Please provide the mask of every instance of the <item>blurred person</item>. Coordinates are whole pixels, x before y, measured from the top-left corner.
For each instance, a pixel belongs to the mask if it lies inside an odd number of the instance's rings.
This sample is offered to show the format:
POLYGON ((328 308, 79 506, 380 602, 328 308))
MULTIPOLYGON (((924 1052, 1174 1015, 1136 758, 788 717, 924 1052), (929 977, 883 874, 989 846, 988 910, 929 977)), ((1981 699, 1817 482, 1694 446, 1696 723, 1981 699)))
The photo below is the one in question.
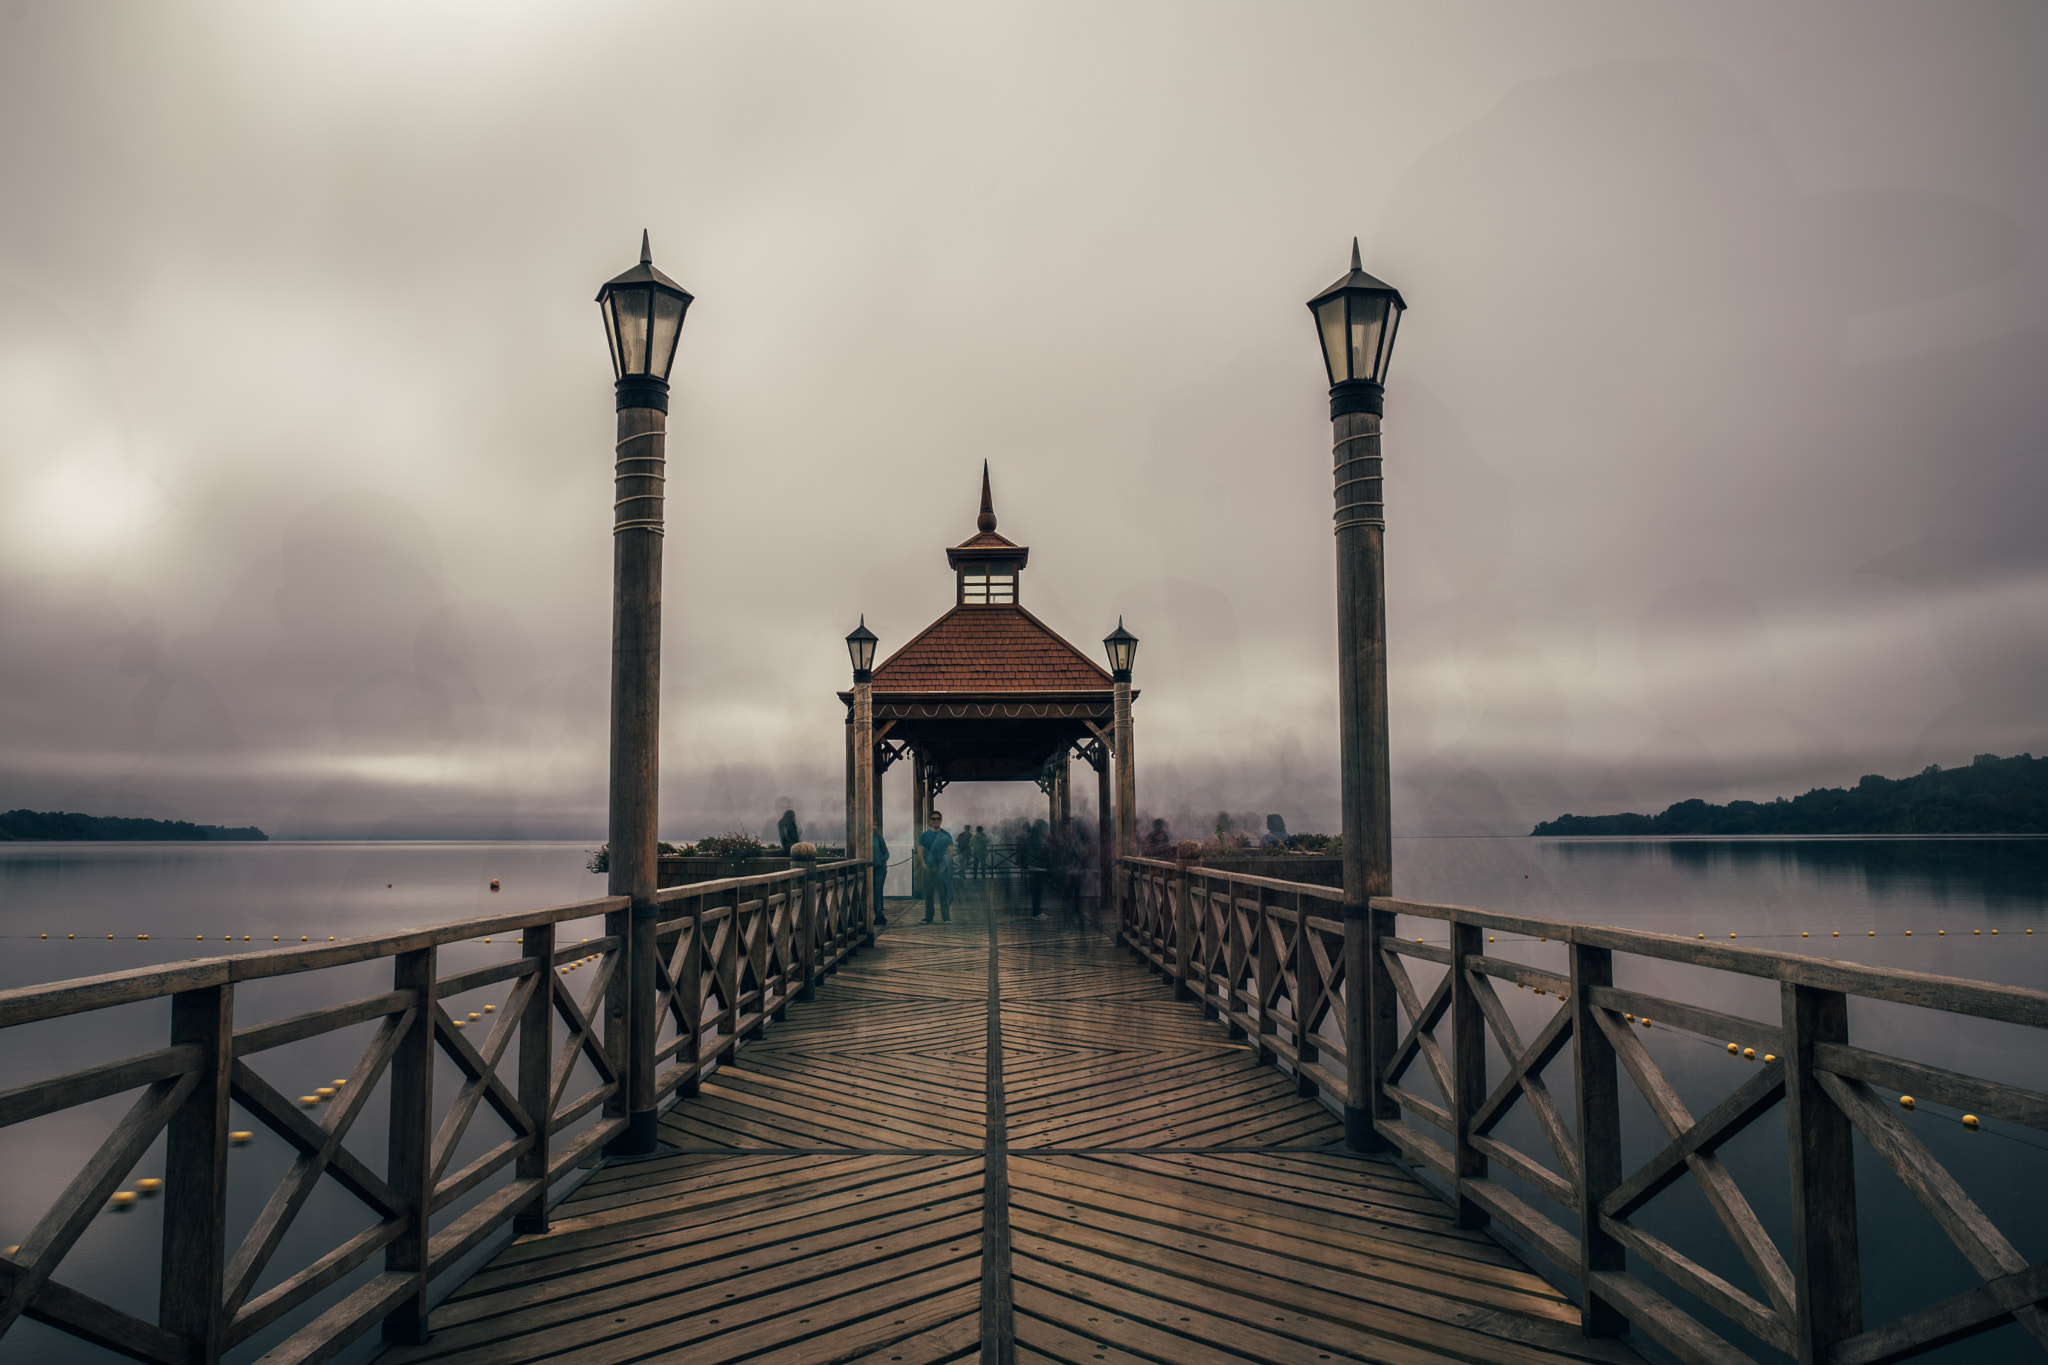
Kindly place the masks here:
POLYGON ((925 912, 923 923, 932 924, 935 892, 944 922, 950 923, 950 908, 953 892, 952 836, 943 828, 942 813, 935 809, 929 815, 928 828, 918 836, 919 856, 924 874, 923 893, 925 912))

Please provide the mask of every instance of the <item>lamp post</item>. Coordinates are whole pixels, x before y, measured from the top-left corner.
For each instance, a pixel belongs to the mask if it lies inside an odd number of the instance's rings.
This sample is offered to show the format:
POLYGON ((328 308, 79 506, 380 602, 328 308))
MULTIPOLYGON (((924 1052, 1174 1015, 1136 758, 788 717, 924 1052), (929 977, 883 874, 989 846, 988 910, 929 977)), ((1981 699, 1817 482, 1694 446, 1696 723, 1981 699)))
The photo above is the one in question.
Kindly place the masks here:
POLYGON ((1398 1106, 1384 1095, 1378 1082, 1396 1047, 1395 994, 1377 946, 1393 929, 1393 915, 1367 909, 1371 897, 1391 895, 1390 789, 1384 587, 1384 513, 1380 435, 1386 369, 1405 303, 1397 289, 1363 271, 1355 238, 1349 272, 1309 301, 1328 373, 1333 440, 1338 610, 1343 859, 1348 1060, 1345 1124, 1348 1144, 1355 1150, 1384 1150, 1373 1120, 1398 1118, 1398 1106))
POLYGON ((1110 661, 1113 686, 1113 732, 1117 853, 1119 857, 1136 856, 1137 846, 1131 680, 1138 638, 1128 632, 1120 617, 1117 628, 1102 641, 1110 661))
POLYGON ((608 1148, 614 1155, 645 1155, 657 1147, 654 1078, 654 975, 661 583, 668 378, 691 295, 653 266, 645 232, 639 264, 604 284, 598 296, 614 368, 617 418, 615 456, 613 645, 612 652, 608 895, 631 897, 631 911, 607 916, 607 933, 626 943, 626 971, 616 974, 606 1009, 606 1046, 613 1057, 627 1058, 625 1094, 608 1104, 607 1113, 626 1118, 627 1126, 608 1148))
MULTIPOLYGON (((865 627, 864 614, 855 630, 845 638, 852 667, 854 690, 852 738, 855 767, 853 789, 853 809, 850 824, 851 845, 845 853, 849 860, 871 859, 873 851, 874 812, 874 765, 872 667, 878 638, 865 627)), ((877 909, 872 868, 866 893, 860 900, 865 907, 863 920, 871 936, 877 909)))

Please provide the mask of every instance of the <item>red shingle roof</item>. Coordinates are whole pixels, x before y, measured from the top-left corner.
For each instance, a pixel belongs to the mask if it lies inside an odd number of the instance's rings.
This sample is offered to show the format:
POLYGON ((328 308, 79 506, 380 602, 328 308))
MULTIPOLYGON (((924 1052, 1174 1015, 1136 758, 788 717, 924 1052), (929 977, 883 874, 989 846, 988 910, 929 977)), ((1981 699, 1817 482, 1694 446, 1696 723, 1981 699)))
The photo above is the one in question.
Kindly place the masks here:
POLYGON ((1108 691, 1113 683, 1108 673, 1021 607, 1013 606, 956 606, 873 670, 873 682, 876 693, 956 692, 960 693, 1108 691))
POLYGON ((1020 548, 1013 542, 993 531, 977 532, 977 534, 953 548, 958 549, 1003 548, 1020 548))

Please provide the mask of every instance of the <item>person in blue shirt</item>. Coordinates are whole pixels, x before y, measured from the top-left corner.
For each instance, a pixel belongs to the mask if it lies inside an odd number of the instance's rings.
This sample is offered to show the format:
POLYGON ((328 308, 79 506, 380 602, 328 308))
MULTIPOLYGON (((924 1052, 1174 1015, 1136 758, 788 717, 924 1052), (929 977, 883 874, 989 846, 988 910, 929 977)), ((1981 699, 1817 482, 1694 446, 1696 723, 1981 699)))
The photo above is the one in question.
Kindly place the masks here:
POLYGON ((950 907, 953 891, 951 848, 954 842, 953 837, 944 829, 941 811, 933 810, 929 817, 929 827, 920 833, 918 841, 920 858, 924 869, 924 895, 925 913, 923 923, 933 922, 933 904, 935 890, 944 921, 950 923, 950 907))

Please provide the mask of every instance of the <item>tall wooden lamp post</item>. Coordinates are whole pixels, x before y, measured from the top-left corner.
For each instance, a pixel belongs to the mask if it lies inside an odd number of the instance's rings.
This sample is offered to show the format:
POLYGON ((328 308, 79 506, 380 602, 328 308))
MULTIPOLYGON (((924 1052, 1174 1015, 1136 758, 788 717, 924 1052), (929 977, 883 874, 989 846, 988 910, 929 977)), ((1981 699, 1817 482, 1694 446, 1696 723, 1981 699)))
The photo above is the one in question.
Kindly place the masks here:
POLYGON ((1379 1081, 1396 1048, 1396 998, 1378 946, 1393 930, 1393 915, 1368 909, 1370 897, 1391 895, 1391 835, 1384 579, 1384 513, 1380 435, 1386 369, 1405 303, 1397 289, 1363 271, 1355 238, 1349 272, 1308 302, 1317 327, 1328 375, 1333 439, 1338 612, 1346 1001, 1348 1039, 1346 1141, 1354 1150, 1383 1150, 1373 1120, 1398 1118, 1398 1106, 1383 1094, 1379 1081))
MULTIPOLYGON (((872 667, 878 638, 865 627, 863 616, 855 631, 846 636, 854 683, 852 738, 854 759, 853 806, 847 859, 870 859, 873 853, 875 769, 873 729, 872 667)), ((871 933, 877 906, 872 875, 866 892, 857 903, 865 906, 865 923, 871 933)))
POLYGON ((614 367, 617 417, 615 456, 613 644, 612 652, 608 895, 631 897, 630 911, 608 915, 606 931, 626 944, 625 971, 617 974, 607 1003, 606 1036, 610 1056, 628 1058, 625 1093, 608 1104, 607 1112, 626 1117, 628 1126, 608 1147, 614 1155, 645 1155, 656 1148, 653 1040, 657 846, 658 725, 666 415, 671 371, 686 310, 694 297, 652 265, 648 239, 644 232, 639 264, 604 284, 598 295, 614 367))
POLYGON ((1117 629, 1102 641, 1110 661, 1113 686, 1113 740, 1115 772, 1115 807, 1117 852, 1120 857, 1136 856, 1137 850, 1131 675, 1139 639, 1127 631, 1120 617, 1117 629))

